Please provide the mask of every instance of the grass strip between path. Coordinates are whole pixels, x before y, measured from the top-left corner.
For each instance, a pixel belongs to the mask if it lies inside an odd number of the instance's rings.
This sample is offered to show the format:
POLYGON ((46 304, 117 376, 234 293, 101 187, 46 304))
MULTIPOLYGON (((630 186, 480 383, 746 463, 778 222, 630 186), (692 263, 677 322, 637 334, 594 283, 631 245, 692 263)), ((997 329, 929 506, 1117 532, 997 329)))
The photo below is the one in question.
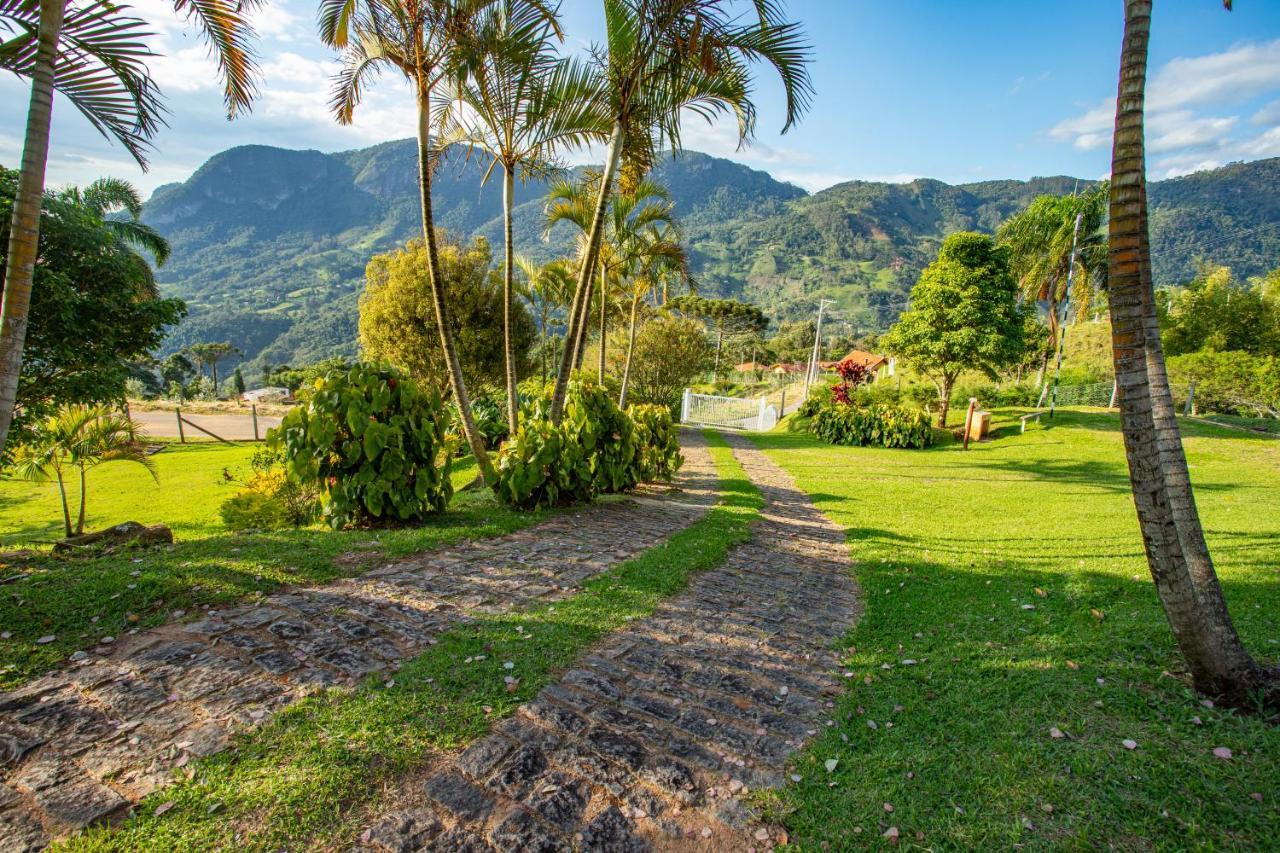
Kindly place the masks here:
POLYGON ((258 730, 243 735, 233 749, 189 765, 190 777, 147 798, 130 821, 116 828, 97 827, 64 843, 63 848, 86 850, 270 849, 347 846, 378 811, 378 793, 443 752, 464 747, 556 679, 586 649, 630 621, 648 615, 665 598, 683 589, 692 574, 721 564, 732 546, 745 540, 763 502, 760 495, 719 435, 707 434, 718 475, 722 502, 668 541, 586 582, 581 593, 560 602, 498 616, 485 616, 440 635, 438 644, 403 666, 392 680, 372 679, 355 694, 331 691, 299 701, 258 730), (518 687, 509 693, 503 676, 518 678, 518 687))

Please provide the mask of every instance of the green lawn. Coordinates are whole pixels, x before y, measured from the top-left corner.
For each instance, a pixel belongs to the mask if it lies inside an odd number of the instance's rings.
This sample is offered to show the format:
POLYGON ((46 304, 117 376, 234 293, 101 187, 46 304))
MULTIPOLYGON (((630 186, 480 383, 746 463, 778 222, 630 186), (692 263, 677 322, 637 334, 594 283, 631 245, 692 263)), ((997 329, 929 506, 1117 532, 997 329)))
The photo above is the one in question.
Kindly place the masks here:
POLYGON ((650 614, 662 599, 681 590, 692 573, 719 565, 733 543, 745 540, 762 500, 720 438, 712 435, 711 448, 719 476, 722 502, 667 542, 585 583, 582 592, 566 600, 500 616, 485 616, 441 635, 438 644, 407 664, 389 682, 375 677, 353 695, 335 690, 297 702, 260 729, 240 738, 234 749, 191 765, 192 777, 145 800, 136 817, 117 829, 93 829, 65 845, 78 850, 347 849, 379 811, 380 794, 413 782, 415 772, 434 761, 440 750, 456 749, 480 737, 568 667, 583 650, 632 620, 650 614), (517 689, 508 693, 503 676, 519 678, 517 689))
MULTIPOLYGON (((835 707, 835 722, 794 764, 801 781, 763 800, 801 849, 837 849, 884 844, 883 833, 896 826, 901 846, 915 848, 1233 848, 1276 849, 1280 844, 1280 730, 1258 719, 1206 706, 1189 689, 1144 562, 1115 415, 1066 411, 1019 436, 1014 412, 999 412, 996 438, 963 452, 956 443, 926 451, 836 448, 797 434, 769 434, 755 438, 847 533, 867 611, 848 637, 848 691, 835 707), (1217 746, 1232 750, 1229 760, 1213 756, 1217 746)), ((1237 627, 1254 652, 1275 660, 1280 646, 1280 441, 1188 422, 1183 431, 1201 511, 1237 627)))
MULTIPOLYGON (((138 464, 109 462, 90 472, 87 530, 127 521, 168 524, 174 530, 175 546, 90 558, 54 558, 47 546, 61 536, 61 514, 54 484, 0 480, 0 549, 43 549, 29 557, 0 554, 0 580, 16 578, 0 585, 0 645, 0 690, 50 669, 69 654, 104 637, 162 622, 174 612, 268 593, 287 583, 322 583, 367 569, 367 559, 337 560, 342 555, 403 555, 461 539, 499 535, 538 521, 546 514, 518 512, 499 505, 485 488, 457 494, 448 511, 419 528, 389 531, 334 531, 321 527, 292 531, 246 534, 228 532, 218 517, 219 505, 240 488, 224 475, 243 480, 248 474, 252 445, 172 444, 155 456, 159 479, 156 483, 138 464), (37 645, 37 639, 54 635, 55 641, 37 645)), ((458 488, 475 478, 475 464, 468 459, 454 466, 453 481, 458 488)))

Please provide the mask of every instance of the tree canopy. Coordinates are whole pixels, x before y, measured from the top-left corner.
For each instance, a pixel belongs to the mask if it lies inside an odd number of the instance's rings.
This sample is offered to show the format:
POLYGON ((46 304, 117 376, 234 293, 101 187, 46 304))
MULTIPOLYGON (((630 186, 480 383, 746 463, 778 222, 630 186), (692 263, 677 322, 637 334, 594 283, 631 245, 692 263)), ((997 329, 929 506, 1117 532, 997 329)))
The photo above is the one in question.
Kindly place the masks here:
POLYGON ((1179 355, 1204 350, 1219 352, 1238 351, 1258 355, 1280 355, 1280 274, 1280 270, 1273 271, 1267 278, 1251 283, 1236 281, 1229 267, 1204 265, 1186 287, 1163 290, 1156 295, 1164 348, 1169 355, 1179 355))
MULTIPOLYGON (((149 353, 162 343, 166 327, 177 323, 187 311, 182 300, 156 298, 147 261, 134 250, 135 242, 121 238, 121 228, 105 219, 106 210, 80 192, 45 193, 25 355, 17 396, 16 440, 21 441, 32 423, 63 404, 115 401, 122 398, 131 360, 149 353)), ((10 218, 18 173, 0 167, 0 263, 6 261, 10 218)))
POLYGON ((991 236, 970 232, 960 232, 947 237, 936 260, 926 269, 911 292, 911 306, 881 340, 882 346, 934 381, 938 388, 941 407, 939 425, 944 427, 952 386, 962 370, 979 370, 994 377, 997 370, 1018 360, 1024 352, 1027 309, 1018 303, 1018 285, 1010 271, 1008 248, 997 246, 991 236))
MULTIPOLYGON (((403 248, 375 256, 367 265, 365 290, 360 298, 359 343, 366 358, 387 362, 405 369, 415 379, 443 388, 447 380, 427 278, 424 242, 414 239, 403 248)), ((494 269, 489 243, 480 237, 468 245, 442 239, 440 243, 440 267, 459 358, 468 386, 476 383, 501 388, 505 377, 504 341, 501 322, 503 293, 501 275, 494 269)), ((529 376, 529 352, 536 335, 534 322, 523 304, 513 305, 512 336, 520 376, 529 376)))

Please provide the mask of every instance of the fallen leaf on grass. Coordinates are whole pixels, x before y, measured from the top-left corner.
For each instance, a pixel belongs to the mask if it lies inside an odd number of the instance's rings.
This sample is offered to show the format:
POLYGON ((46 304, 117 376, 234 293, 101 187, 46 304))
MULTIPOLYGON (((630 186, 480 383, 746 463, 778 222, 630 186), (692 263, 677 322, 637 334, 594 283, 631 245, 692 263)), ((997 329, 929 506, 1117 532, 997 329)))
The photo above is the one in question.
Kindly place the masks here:
POLYGON ((884 832, 882 837, 886 839, 892 844, 896 844, 898 841, 900 833, 896 826, 891 826, 884 832))
POLYGON ((1134 750, 1137 748, 1138 744, 1134 741, 1130 739, 1126 739, 1122 741, 1122 745, 1128 750, 1134 750))
POLYGON ((827 759, 824 763, 825 768, 829 773, 834 771, 838 764, 838 759, 827 759))
POLYGON ((1037 596, 1042 598, 1047 597, 1048 593, 1042 588, 1037 587, 1034 588, 1034 592, 1037 596))
POLYGON ((1101 611, 1095 608, 1091 608, 1090 613, 1094 619, 1100 623, 1105 619, 1105 614, 1101 611))
POLYGON ((162 815, 173 808, 177 804, 173 801, 168 801, 157 807, 154 813, 157 817, 162 815))
POLYGON ((1230 760, 1233 756, 1231 748, 1221 747, 1215 747, 1212 751, 1213 755, 1218 758, 1224 760, 1230 760))
POLYGON ((1079 670, 1079 664, 1071 660, 1067 660, 1066 665, 1069 669, 1074 670, 1079 670))
POLYGON ((1065 737, 1065 734, 1061 730, 1056 727, 1051 727, 1049 731, 1050 737, 1054 739, 1061 739, 1065 737))

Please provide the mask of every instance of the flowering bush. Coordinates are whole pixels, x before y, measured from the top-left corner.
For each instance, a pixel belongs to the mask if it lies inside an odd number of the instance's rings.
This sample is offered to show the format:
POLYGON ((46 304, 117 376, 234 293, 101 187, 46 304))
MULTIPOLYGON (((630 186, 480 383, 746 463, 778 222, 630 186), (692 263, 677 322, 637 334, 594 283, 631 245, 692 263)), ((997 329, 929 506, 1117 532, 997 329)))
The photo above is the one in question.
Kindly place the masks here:
POLYGON ((333 526, 415 520, 445 508, 453 494, 449 476, 454 440, 446 436, 451 421, 437 391, 422 389, 393 368, 359 363, 347 370, 336 370, 316 380, 307 404, 291 411, 269 435, 269 440, 283 452, 291 478, 319 489, 324 514, 333 526))

